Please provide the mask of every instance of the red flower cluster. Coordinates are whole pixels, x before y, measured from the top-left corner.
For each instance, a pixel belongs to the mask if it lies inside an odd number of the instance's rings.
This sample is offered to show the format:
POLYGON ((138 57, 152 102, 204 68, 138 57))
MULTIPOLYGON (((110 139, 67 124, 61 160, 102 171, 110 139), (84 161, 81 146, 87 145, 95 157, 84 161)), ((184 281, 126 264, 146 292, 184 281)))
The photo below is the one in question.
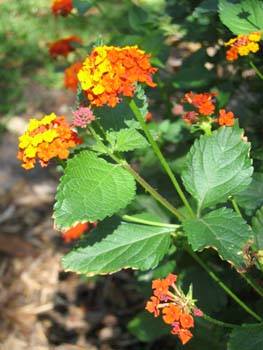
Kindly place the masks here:
POLYGON ((76 43, 82 44, 82 39, 76 36, 70 36, 70 37, 62 39, 59 40, 51 44, 49 44, 49 52, 51 56, 51 57, 55 58, 59 56, 63 56, 66 57, 69 53, 74 51, 75 49, 74 45, 71 44, 76 43))
POLYGON ((120 101, 121 96, 133 97, 137 82, 146 84, 151 87, 155 87, 156 85, 152 80, 152 75, 158 70, 150 65, 150 56, 136 46, 117 47, 111 46, 101 46, 93 49, 91 53, 83 63, 83 67, 78 74, 78 78, 81 84, 82 88, 91 104, 99 107, 105 105, 112 107, 115 107, 120 101))
POLYGON ((192 315, 199 317, 203 316, 203 312, 195 307, 195 302, 192 298, 191 288, 186 296, 181 289, 176 285, 177 275, 169 274, 166 278, 162 279, 153 280, 152 285, 153 295, 147 303, 146 306, 146 310, 154 314, 155 317, 162 315, 163 321, 167 324, 171 325, 172 327, 171 333, 178 336, 182 344, 186 344, 193 336, 190 329, 194 327, 194 319, 192 315), (170 290, 173 289, 173 292, 170 290))
POLYGON ((64 85, 66 88, 71 90, 75 92, 77 91, 78 84, 78 80, 77 75, 80 70, 82 66, 82 61, 81 63, 80 61, 73 64, 66 69, 65 68, 64 75, 64 85))
POLYGON ((89 231, 97 225, 96 223, 91 223, 87 222, 85 223, 79 223, 66 231, 62 233, 63 240, 67 243, 72 242, 70 241, 75 240, 82 236, 85 232, 89 231))
POLYGON ((72 0, 53 0, 52 7, 52 11, 54 15, 57 15, 66 16, 71 13, 71 12, 73 8, 72 0))
POLYGON ((215 105, 215 99, 216 93, 203 93, 197 94, 190 92, 185 94, 184 99, 183 97, 182 102, 187 103, 195 108, 195 110, 187 112, 182 116, 183 120, 189 124, 201 125, 203 121, 207 124, 208 123, 217 122, 221 126, 234 126, 234 121, 235 115, 231 112, 226 112, 225 109, 220 109, 218 118, 212 118, 216 108, 215 105))

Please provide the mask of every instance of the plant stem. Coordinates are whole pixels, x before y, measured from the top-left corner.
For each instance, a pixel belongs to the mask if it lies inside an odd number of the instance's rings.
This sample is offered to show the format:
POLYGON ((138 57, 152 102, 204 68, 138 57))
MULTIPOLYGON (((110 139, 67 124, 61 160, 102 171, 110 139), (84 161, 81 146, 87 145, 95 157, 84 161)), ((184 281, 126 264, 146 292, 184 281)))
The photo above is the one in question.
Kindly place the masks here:
POLYGON ((95 140, 103 147, 104 147, 105 151, 108 155, 110 157, 117 163, 119 164, 128 171, 145 190, 151 194, 153 198, 154 198, 160 203, 181 221, 184 219, 183 215, 172 205, 162 196, 149 184, 124 160, 118 158, 117 156, 113 155, 100 139, 95 130, 90 126, 89 125, 89 129, 95 140))
POLYGON ((249 276, 244 273, 241 273, 241 275, 252 288, 262 297, 263 297, 263 291, 261 287, 257 285, 256 284, 254 280, 249 276))
POLYGON ((188 210, 191 216, 195 218, 195 215, 184 194, 169 165, 165 159, 158 145, 154 139, 147 126, 141 113, 134 100, 130 100, 129 106, 136 118, 139 122, 148 140, 152 147, 162 166, 165 171, 170 178, 176 190, 182 201, 188 210))
POLYGON ((209 316, 205 314, 204 313, 203 317, 205 320, 216 325, 227 328, 237 328, 241 326, 237 325, 220 321, 209 316))
POLYGON ((258 321, 261 322, 262 318, 257 314, 248 306, 233 292, 232 292, 230 288, 225 285, 223 281, 203 262, 199 257, 199 256, 189 249, 187 249, 187 252, 191 255, 194 260, 200 264, 200 265, 219 286, 237 303, 248 313, 252 316, 258 321))
POLYGON ((249 62, 251 67, 253 68, 257 75, 262 81, 263 79, 263 75, 251 60, 249 62))
POLYGON ((242 218, 242 215, 238 205, 234 198, 231 198, 231 202, 233 206, 234 210, 235 208, 236 213, 240 215, 242 218))
POLYGON ((125 221, 137 223, 142 224, 159 227, 164 227, 176 229, 179 227, 180 227, 180 225, 172 224, 163 223, 154 221, 147 220, 139 218, 132 216, 127 215, 123 215, 122 218, 125 221))

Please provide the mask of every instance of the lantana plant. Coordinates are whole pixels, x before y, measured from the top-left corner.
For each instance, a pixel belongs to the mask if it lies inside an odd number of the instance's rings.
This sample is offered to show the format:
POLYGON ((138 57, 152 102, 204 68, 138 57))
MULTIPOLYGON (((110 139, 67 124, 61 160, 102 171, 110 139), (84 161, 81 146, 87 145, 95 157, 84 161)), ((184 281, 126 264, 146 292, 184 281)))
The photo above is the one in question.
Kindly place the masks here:
MULTIPOLYGON (((252 218, 245 209, 243 198, 254 184, 253 173, 253 162, 250 152, 251 145, 237 118, 230 109, 217 103, 216 91, 186 92, 180 102, 183 106, 182 119, 195 138, 186 156, 180 176, 176 175, 160 144, 158 136, 151 120, 147 96, 144 89, 154 89, 157 85, 155 78, 159 71, 152 63, 152 56, 136 45, 123 47, 102 45, 92 47, 86 58, 72 65, 65 71, 65 85, 76 92, 76 104, 70 120, 53 113, 39 120, 31 119, 27 130, 19 139, 18 157, 25 169, 32 169, 38 161, 42 167, 57 159, 64 169, 57 190, 53 216, 56 230, 62 231, 66 241, 81 237, 75 247, 63 257, 62 264, 65 270, 88 276, 111 274, 127 268, 143 271, 155 270, 174 250, 187 255, 203 268, 219 287, 254 321, 243 319, 237 324, 216 319, 204 312, 193 295, 196 285, 191 285, 187 290, 180 285, 180 266, 175 266, 178 276, 172 271, 162 278, 153 278, 152 284, 153 294, 145 304, 145 309, 155 317, 159 317, 170 326, 169 331, 185 345, 193 337, 195 323, 206 321, 224 328, 233 329, 232 338, 244 337, 252 332, 259 338, 262 331, 262 315, 251 307, 227 285, 218 272, 211 269, 211 254, 205 259, 205 253, 210 249, 222 264, 229 267, 245 280, 259 296, 263 296, 262 286, 249 274, 252 267, 262 273, 263 261, 262 229, 263 213, 260 208, 252 218), (173 191, 169 198, 140 174, 140 154, 144 155, 145 150, 150 150, 155 156, 173 191), (169 222, 144 211, 134 213, 132 207, 139 191, 147 194, 154 204, 169 214, 169 222)), ((228 42, 227 59, 233 61, 239 56, 258 51, 261 35, 253 30, 228 42)), ((72 36, 49 47, 52 57, 65 56, 76 49, 72 42, 81 43, 80 39, 72 36)), ((72 11, 71 6, 53 12, 65 15, 72 11)), ((238 349, 230 345, 229 349, 238 349)))

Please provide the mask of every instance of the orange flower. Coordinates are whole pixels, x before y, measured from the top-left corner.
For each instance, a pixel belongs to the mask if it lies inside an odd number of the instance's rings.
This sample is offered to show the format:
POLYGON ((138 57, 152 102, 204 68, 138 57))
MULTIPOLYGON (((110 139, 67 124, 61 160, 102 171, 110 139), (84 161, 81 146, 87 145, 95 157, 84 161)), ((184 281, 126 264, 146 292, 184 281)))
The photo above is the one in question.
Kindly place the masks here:
POLYGON ((164 308, 163 311, 163 318, 164 322, 168 324, 172 324, 176 321, 178 321, 180 317, 181 311, 179 307, 173 304, 170 304, 170 305, 164 308))
POLYGON ((86 223, 79 223, 73 227, 72 227, 66 231, 62 233, 63 239, 67 243, 71 241, 79 238, 83 233, 89 229, 89 224, 88 222, 86 223))
POLYGON ((154 291, 154 295, 158 297, 159 299, 163 300, 167 298, 167 296, 169 285, 165 279, 156 279, 158 280, 153 280, 152 284, 152 288, 154 291))
POLYGON ((67 89, 71 89, 72 91, 76 92, 78 87, 78 82, 77 75, 82 66, 82 62, 77 62, 73 64, 66 69, 65 68, 64 75, 64 84, 67 89))
POLYGON ((220 109, 219 112, 218 122, 220 126, 224 126, 222 125, 229 126, 233 126, 234 124, 234 116, 233 112, 226 112, 225 109, 220 109))
POLYGON ((147 84, 148 86, 155 87, 156 85, 152 80, 152 75, 158 70, 150 65, 150 56, 136 46, 127 46, 122 48, 111 46, 101 46, 93 49, 91 53, 83 63, 83 67, 78 74, 78 78, 81 84, 82 89, 85 93, 90 103, 98 107, 100 106, 107 105, 114 108, 120 101, 120 97, 122 96, 133 97, 135 90, 135 86, 137 82, 147 84))
POLYGON ((152 296, 150 300, 150 301, 147 302, 145 309, 151 313, 153 313, 156 318, 160 313, 159 309, 158 308, 159 303, 160 301, 157 297, 153 296, 152 296))
POLYGON ((194 327, 194 322, 193 318, 190 314, 182 313, 180 316, 180 323, 183 329, 184 328, 188 328, 186 329, 194 327))
POLYGON ((62 39, 59 40, 51 44, 49 44, 49 52, 51 56, 55 58, 59 56, 63 56, 65 57, 71 52, 75 50, 75 47, 71 44, 73 43, 77 43, 81 44, 83 42, 82 41, 79 37, 75 36, 70 36, 70 37, 62 39))
POLYGON ((76 147, 76 145, 81 143, 81 140, 78 138, 76 133, 71 129, 64 116, 57 117, 54 113, 45 116, 40 120, 34 119, 30 119, 28 128, 24 134, 19 139, 19 149, 17 157, 22 161, 22 166, 26 169, 30 169, 34 167, 37 159, 38 159, 42 167, 47 166, 50 159, 57 157, 61 159, 67 159, 69 155, 69 149, 76 147))
POLYGON ((52 7, 52 11, 54 15, 59 15, 66 16, 72 11, 73 7, 72 0, 53 0, 52 7))
POLYGON ((185 94, 183 101, 188 103, 192 105, 197 108, 198 108, 198 112, 203 115, 208 116, 212 114, 214 112, 215 108, 214 104, 213 99, 216 95, 215 93, 206 93, 196 94, 192 92, 185 94))
POLYGON ((176 282, 177 278, 177 276, 173 274, 170 273, 165 279, 165 280, 168 285, 169 286, 170 286, 176 282))
POLYGON ((187 343, 193 336, 193 334, 187 329, 180 329, 177 334, 180 340, 183 345, 187 343))
POLYGON ((236 37, 231 39, 227 42, 224 45, 230 48, 226 51, 226 59, 229 61, 234 61, 238 59, 238 56, 246 56, 250 54, 250 53, 254 53, 258 51, 260 47, 258 43, 261 39, 262 32, 254 32, 247 35, 239 35, 236 37))

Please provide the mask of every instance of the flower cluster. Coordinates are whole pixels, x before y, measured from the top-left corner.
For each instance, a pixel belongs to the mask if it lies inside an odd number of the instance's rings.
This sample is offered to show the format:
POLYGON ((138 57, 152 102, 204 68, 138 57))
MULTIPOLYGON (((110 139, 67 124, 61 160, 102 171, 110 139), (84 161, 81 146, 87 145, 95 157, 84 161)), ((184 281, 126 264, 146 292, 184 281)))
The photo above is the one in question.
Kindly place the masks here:
POLYGON ((45 116, 40 120, 34 119, 30 119, 28 128, 24 134, 19 137, 19 149, 17 157, 23 162, 22 166, 26 169, 30 169, 34 167, 37 159, 38 159, 42 167, 47 166, 50 159, 57 157, 61 159, 67 159, 69 155, 69 149, 74 147, 82 142, 71 128, 63 116, 57 116, 53 113, 45 116))
POLYGON ((194 327, 194 320, 193 315, 197 317, 203 316, 203 312, 195 307, 195 301, 192 297, 192 290, 190 289, 186 296, 178 286, 176 286, 177 276, 170 273, 166 278, 162 279, 153 280, 152 283, 153 295, 147 303, 146 306, 146 310, 154 314, 155 317, 162 315, 163 321, 172 326, 171 333, 178 336, 182 344, 186 344, 193 336, 190 329, 194 327))
POLYGON ((211 127, 211 123, 215 122, 222 126, 234 126, 234 120, 235 116, 232 112, 228 112, 224 109, 220 109, 218 118, 214 117, 212 118, 216 108, 215 103, 215 99, 216 93, 204 93, 196 94, 192 92, 188 92, 190 93, 186 93, 182 101, 182 102, 187 104, 193 106, 195 110, 187 112, 182 116, 183 120, 189 124, 199 125, 202 129, 202 126, 211 127))
POLYGON ((66 57, 69 53, 74 51, 75 50, 74 43, 82 44, 82 39, 76 36, 71 36, 67 38, 61 39, 51 44, 49 44, 49 52, 51 56, 51 57, 55 58, 59 56, 63 56, 66 57))
POLYGON ((72 12, 73 8, 72 0, 53 0, 52 7, 52 11, 54 15, 57 15, 66 16, 72 12))
POLYGON ((63 240, 67 243, 68 243, 81 237, 84 233, 89 231, 97 225, 96 222, 92 223, 87 222, 85 223, 79 223, 72 227, 66 231, 62 233, 63 240))
POLYGON ((65 68, 64 75, 64 86, 68 89, 72 90, 72 91, 76 92, 78 87, 78 82, 77 75, 80 70, 82 66, 82 62, 78 61, 73 64, 66 69, 65 68))
POLYGON ((121 95, 131 97, 134 95, 135 87, 135 82, 144 83, 154 88, 156 85, 152 80, 152 75, 158 70, 150 65, 150 56, 136 46, 127 46, 122 48, 111 46, 101 46, 93 49, 93 50, 83 63, 83 68, 79 71, 78 76, 82 88, 91 104, 97 106, 107 105, 114 108, 120 100, 121 95))
POLYGON ((227 43, 226 41, 225 46, 229 47, 227 51, 226 52, 226 59, 229 61, 234 61, 238 59, 238 56, 246 56, 250 53, 256 53, 259 49, 259 43, 258 43, 261 39, 261 33, 259 32, 255 32, 248 35, 238 35, 237 37, 230 39, 227 43))
POLYGON ((73 113, 74 116, 73 125, 76 127, 84 128, 93 121, 95 120, 95 117, 91 109, 87 107, 80 107, 75 111, 73 113))

